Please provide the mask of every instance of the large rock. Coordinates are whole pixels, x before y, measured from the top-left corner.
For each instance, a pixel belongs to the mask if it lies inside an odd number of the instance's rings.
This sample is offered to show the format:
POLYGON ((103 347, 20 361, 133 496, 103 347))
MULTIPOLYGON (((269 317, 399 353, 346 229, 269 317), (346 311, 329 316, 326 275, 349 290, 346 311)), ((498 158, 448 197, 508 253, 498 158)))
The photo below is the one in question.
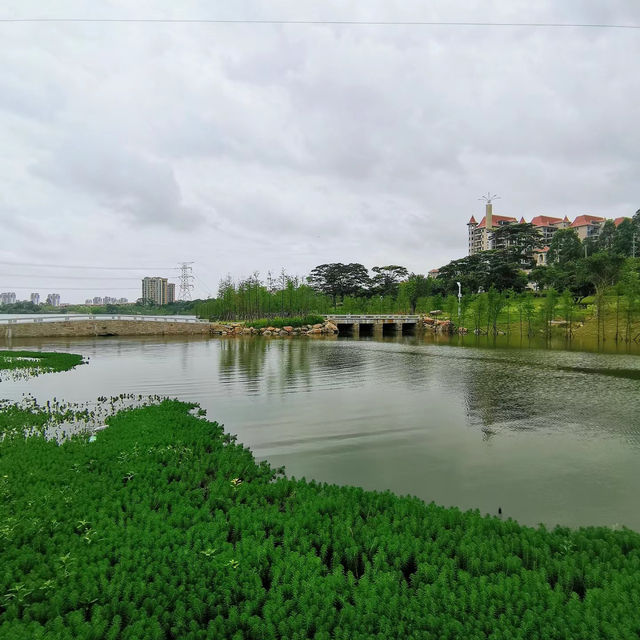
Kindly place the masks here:
POLYGON ((323 327, 323 323, 317 323, 312 326, 313 329, 321 329, 323 327))
POLYGON ((330 330, 336 332, 338 331, 338 327, 333 323, 329 321, 328 320, 325 324, 325 327, 330 330))
POLYGON ((454 332, 455 328, 454 324, 449 320, 445 321, 438 322, 436 329, 436 333, 447 334, 451 334, 454 332))

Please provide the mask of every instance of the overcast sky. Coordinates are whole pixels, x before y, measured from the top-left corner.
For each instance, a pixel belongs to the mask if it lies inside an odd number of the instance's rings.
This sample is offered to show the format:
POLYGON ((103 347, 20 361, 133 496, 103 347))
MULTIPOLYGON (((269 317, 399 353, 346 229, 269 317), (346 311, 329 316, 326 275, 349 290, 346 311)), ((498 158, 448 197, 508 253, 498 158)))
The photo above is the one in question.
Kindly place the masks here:
MULTIPOLYGON (((400 264, 419 274, 466 254, 468 218, 484 211, 478 197, 490 190, 500 195, 493 213, 516 216, 593 214, 611 217, 631 215, 640 207, 640 30, 567 28, 106 23, 3 23, 0 31, 0 291, 16 291, 20 300, 31 291, 59 291, 64 301, 81 301, 96 294, 139 298, 141 275, 170 275, 179 261, 195 261, 196 297, 216 292, 219 279, 229 273, 235 278, 269 270, 302 275, 324 262, 361 262, 367 266, 400 264), (87 269, 109 266, 136 267, 136 272, 87 269), (47 267, 13 266, 7 263, 39 263, 47 267), (60 269, 50 265, 82 265, 82 269, 60 269)), ((117 0, 96 4, 78 0, 19 0, 2 2, 0 18, 38 17, 533 22, 640 24, 640 3, 627 0, 503 1, 327 0, 231 0, 224 2, 117 0)))

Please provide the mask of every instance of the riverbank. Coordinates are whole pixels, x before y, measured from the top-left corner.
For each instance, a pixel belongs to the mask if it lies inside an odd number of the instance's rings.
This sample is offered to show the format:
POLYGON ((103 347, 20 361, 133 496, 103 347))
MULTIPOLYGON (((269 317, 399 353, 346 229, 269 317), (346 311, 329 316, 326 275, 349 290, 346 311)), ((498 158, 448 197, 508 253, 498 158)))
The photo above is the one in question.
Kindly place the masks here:
POLYGON ((339 333, 338 327, 330 321, 324 321, 312 324, 303 324, 299 326, 286 325, 281 327, 270 325, 257 328, 246 323, 211 323, 210 328, 211 334, 225 336, 274 336, 279 337, 313 335, 334 335, 339 333))
POLYGON ((159 405, 121 412, 90 442, 87 437, 74 438, 61 445, 38 438, 8 438, 0 443, 0 512, 3 571, 0 575, 0 637, 16 639, 54 635, 62 639, 100 637, 141 638, 320 638, 460 637, 535 638, 632 637, 640 630, 640 535, 627 530, 527 528, 514 522, 424 503, 418 499, 287 478, 253 456, 215 423, 205 420, 194 405, 166 400, 159 405))
POLYGON ((192 322, 161 320, 146 320, 141 317, 137 319, 111 319, 101 318, 82 320, 71 319, 58 321, 34 322, 23 322, 7 324, 0 324, 0 338, 7 340, 15 338, 32 338, 118 336, 169 336, 210 335, 210 323, 191 321, 192 322))

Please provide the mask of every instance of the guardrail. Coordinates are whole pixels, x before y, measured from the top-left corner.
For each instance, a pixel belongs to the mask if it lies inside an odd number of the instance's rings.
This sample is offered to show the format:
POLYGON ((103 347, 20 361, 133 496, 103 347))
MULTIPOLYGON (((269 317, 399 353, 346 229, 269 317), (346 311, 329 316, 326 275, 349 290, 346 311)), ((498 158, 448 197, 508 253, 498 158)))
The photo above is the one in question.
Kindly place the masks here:
POLYGON ((145 322, 201 323, 208 323, 208 321, 193 317, 171 316, 134 315, 118 314, 57 315, 56 315, 44 315, 37 317, 23 317, 0 319, 0 325, 4 325, 61 322, 70 322, 84 320, 96 321, 101 320, 125 320, 145 322))

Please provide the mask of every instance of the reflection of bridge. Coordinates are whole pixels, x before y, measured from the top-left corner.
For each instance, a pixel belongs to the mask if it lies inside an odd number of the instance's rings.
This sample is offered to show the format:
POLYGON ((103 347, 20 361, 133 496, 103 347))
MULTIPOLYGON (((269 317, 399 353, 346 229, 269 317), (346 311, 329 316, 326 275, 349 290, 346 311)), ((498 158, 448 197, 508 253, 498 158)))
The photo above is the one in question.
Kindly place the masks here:
POLYGON ((363 335, 372 335, 376 336, 389 335, 400 335, 404 333, 415 333, 423 328, 420 315, 400 315, 396 314, 384 315, 345 315, 329 314, 324 317, 337 326, 340 334, 344 334, 356 336, 363 335))

